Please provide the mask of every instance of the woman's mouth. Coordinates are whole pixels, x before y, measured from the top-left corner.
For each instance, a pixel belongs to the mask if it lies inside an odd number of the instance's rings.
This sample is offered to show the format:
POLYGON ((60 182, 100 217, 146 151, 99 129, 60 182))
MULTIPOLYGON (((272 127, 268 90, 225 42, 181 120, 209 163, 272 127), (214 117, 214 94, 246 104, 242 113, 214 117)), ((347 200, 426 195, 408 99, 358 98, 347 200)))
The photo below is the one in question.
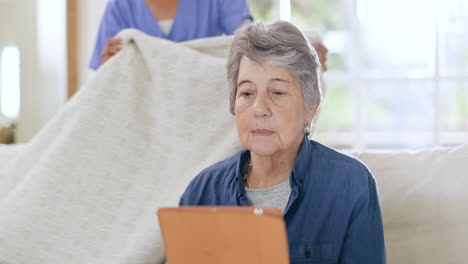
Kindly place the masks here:
POLYGON ((252 134, 256 136, 269 136, 273 134, 274 132, 270 130, 264 129, 257 129, 252 131, 252 134))

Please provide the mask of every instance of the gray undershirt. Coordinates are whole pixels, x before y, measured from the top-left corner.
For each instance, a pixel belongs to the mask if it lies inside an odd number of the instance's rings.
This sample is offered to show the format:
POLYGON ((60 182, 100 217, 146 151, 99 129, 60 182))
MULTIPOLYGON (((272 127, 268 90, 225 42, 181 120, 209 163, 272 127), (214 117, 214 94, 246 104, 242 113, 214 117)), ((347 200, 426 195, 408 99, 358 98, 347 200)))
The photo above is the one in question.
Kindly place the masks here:
POLYGON ((282 210, 283 214, 286 208, 291 192, 291 188, 289 183, 289 179, 272 187, 261 189, 250 189, 245 186, 245 192, 246 196, 251 204, 251 205, 261 207, 273 207, 282 210))

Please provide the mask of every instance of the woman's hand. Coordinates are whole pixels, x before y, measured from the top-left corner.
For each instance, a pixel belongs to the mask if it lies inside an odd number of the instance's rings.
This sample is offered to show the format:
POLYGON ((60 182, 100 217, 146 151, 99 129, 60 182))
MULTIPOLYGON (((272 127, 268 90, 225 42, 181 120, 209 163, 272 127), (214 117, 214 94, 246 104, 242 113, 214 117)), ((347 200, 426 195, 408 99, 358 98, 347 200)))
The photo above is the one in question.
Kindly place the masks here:
POLYGON ((327 59, 327 55, 328 51, 326 47, 320 42, 318 43, 313 44, 313 46, 317 54, 318 55, 322 70, 324 73, 327 69, 327 65, 326 63, 327 59))
POLYGON ((101 62, 102 65, 106 61, 113 56, 122 49, 123 41, 122 39, 118 38, 110 38, 107 42, 105 47, 104 50, 100 56, 101 62))

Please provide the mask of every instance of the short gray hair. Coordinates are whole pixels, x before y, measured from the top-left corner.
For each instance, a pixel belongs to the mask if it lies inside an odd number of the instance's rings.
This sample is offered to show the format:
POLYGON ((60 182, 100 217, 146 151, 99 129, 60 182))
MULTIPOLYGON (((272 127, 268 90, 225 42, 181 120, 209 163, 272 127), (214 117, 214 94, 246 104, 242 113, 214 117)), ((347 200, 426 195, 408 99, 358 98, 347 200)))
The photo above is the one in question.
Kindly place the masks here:
POLYGON ((292 74, 301 87, 304 98, 304 105, 307 112, 312 112, 320 105, 322 98, 322 92, 319 81, 320 65, 317 54, 303 33, 296 27, 290 23, 283 21, 279 21, 267 26, 261 23, 248 25, 239 29, 235 34, 226 66, 230 97, 230 110, 233 115, 237 89, 237 83, 241 58, 245 56, 251 60, 259 64, 269 64, 282 67, 292 74))

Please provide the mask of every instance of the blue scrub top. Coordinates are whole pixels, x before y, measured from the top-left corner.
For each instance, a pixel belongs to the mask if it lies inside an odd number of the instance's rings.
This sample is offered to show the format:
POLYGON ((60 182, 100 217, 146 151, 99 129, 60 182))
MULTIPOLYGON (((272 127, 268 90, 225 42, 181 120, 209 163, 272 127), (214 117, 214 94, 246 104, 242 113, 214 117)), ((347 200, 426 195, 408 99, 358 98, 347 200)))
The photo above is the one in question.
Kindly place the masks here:
MULTIPOLYGON (((292 191, 284 215, 288 236, 290 260, 290 264, 311 263, 334 264, 385 264, 386 260, 382 219, 376 184, 373 176, 364 164, 357 160, 304 137, 300 150, 290 176, 290 184, 292 191)), ((247 149, 204 170, 190 183, 180 200, 180 206, 206 205, 211 206, 246 206, 250 205, 245 193, 242 173, 245 163, 249 161, 250 153, 247 149)))
POLYGON ((110 0, 106 8, 102 19, 100 25, 96 42, 89 66, 96 70, 100 65, 100 54, 103 52, 106 42, 122 30, 128 28, 134 28, 142 31, 149 35, 166 39, 178 42, 200 38, 218 36, 224 34, 231 34, 247 19, 253 19, 246 0, 179 0, 173 24, 171 30, 168 35, 164 34, 161 30, 158 22, 148 7, 144 0, 110 0))

